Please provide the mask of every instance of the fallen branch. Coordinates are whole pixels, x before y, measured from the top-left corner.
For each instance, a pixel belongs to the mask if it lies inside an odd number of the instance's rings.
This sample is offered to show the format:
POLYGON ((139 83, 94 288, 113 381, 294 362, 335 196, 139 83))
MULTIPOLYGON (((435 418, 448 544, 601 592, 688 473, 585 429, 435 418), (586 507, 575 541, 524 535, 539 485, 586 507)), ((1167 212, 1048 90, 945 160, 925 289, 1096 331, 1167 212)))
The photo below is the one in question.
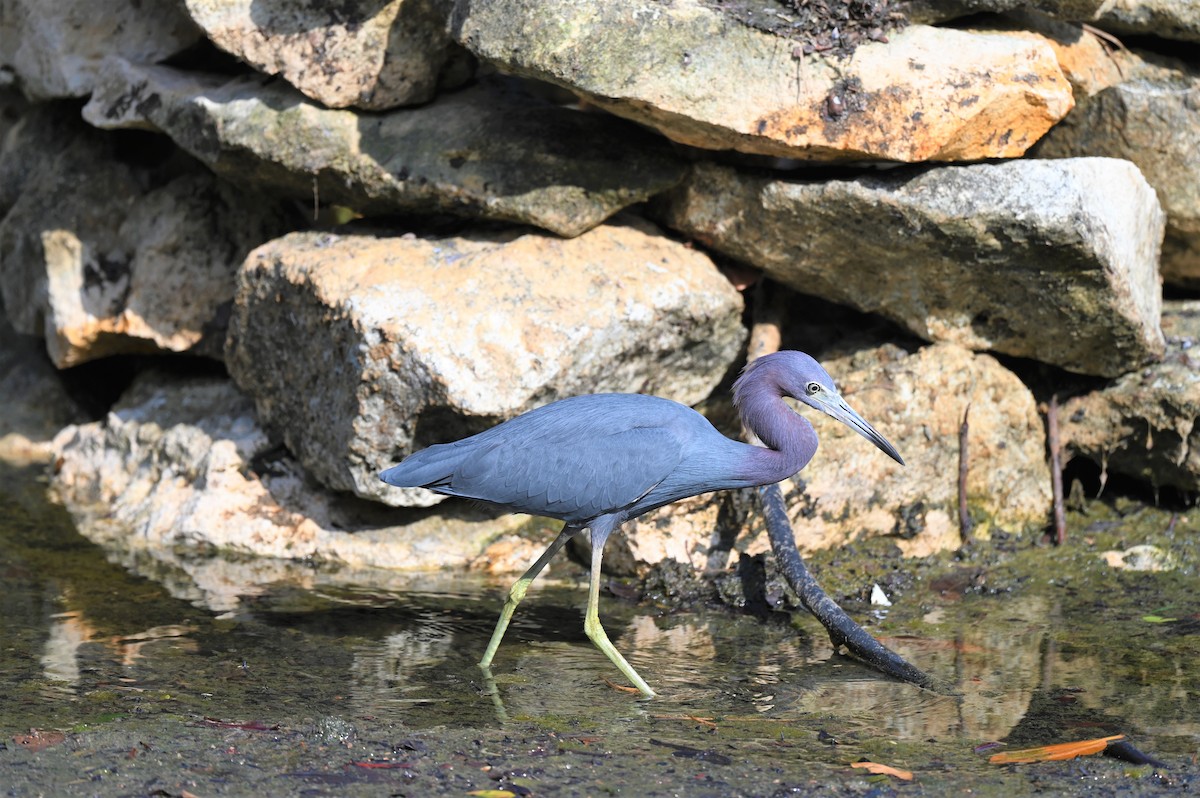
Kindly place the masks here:
POLYGON ((825 627, 835 650, 845 647, 850 653, 889 676, 940 692, 948 692, 929 676, 886 647, 863 629, 829 597, 811 575, 799 554, 781 489, 778 483, 758 488, 771 547, 781 570, 802 603, 825 627))

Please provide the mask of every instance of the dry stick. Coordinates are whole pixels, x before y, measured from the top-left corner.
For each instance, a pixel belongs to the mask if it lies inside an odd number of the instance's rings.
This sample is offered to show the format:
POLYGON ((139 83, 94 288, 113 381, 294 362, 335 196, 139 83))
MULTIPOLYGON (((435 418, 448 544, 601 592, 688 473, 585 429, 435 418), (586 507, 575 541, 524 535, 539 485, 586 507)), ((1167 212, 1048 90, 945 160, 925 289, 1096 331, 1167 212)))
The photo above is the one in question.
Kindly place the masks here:
POLYGON ((965 408, 959 432, 959 444, 960 450, 958 482, 958 505, 961 540, 964 545, 968 542, 973 525, 968 509, 967 498, 967 488, 969 468, 968 450, 970 401, 965 408))
POLYGON ((1050 452, 1050 465, 1052 484, 1053 508, 1055 533, 1054 540, 1056 545, 1061 545, 1065 542, 1066 526, 1062 479, 1061 449, 1058 422, 1058 411, 1057 394, 1052 394, 1046 410, 1048 433, 1048 444, 1050 452))
MULTIPOLYGON (((935 682, 932 678, 883 645, 860 626, 826 594, 810 573, 799 554, 780 485, 776 483, 758 488, 770 544, 780 569, 806 609, 817 618, 827 631, 835 651, 844 646, 850 653, 888 676, 941 692, 949 692, 948 688, 935 682)), ((749 361, 778 350, 781 342, 780 327, 778 321, 781 311, 778 301, 769 302, 764 295, 764 283, 757 286, 755 301, 755 322, 752 328, 748 350, 749 361)))

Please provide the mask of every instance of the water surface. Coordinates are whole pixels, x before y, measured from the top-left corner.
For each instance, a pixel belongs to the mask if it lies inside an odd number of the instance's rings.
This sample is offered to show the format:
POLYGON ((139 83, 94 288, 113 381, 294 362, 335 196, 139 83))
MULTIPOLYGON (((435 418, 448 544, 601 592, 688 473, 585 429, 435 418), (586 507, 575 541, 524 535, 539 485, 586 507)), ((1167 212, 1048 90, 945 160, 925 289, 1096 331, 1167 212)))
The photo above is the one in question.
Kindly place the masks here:
POLYGON ((166 794, 459 795, 494 788, 518 795, 783 795, 821 793, 1021 794, 1120 791, 1124 794, 1180 792, 1196 787, 1200 713, 1200 592, 1195 589, 1197 510, 1192 517, 1119 501, 1073 517, 1069 545, 1058 550, 1021 543, 977 543, 966 556, 918 562, 887 558, 884 543, 812 558, 821 582, 873 633, 956 690, 945 696, 888 680, 832 650, 822 628, 809 616, 775 612, 761 618, 717 608, 670 609, 605 596, 601 613, 612 639, 661 696, 649 702, 615 688, 621 676, 583 636, 584 570, 563 562, 522 604, 490 674, 477 669, 507 583, 459 574, 408 575, 162 552, 106 552, 78 536, 64 512, 48 502, 36 471, 7 471, 0 509, 0 676, 0 785, 7 795, 133 795, 166 794), (997 766, 986 761, 996 751, 1121 733, 1168 767, 1138 766, 1103 756, 1035 765, 997 766), (1122 572, 1103 564, 1100 551, 1151 542, 1170 553, 1178 568, 1165 573, 1122 572), (914 772, 912 783, 853 769, 862 758, 914 772), (854 599, 883 582, 896 603, 886 610, 854 599))

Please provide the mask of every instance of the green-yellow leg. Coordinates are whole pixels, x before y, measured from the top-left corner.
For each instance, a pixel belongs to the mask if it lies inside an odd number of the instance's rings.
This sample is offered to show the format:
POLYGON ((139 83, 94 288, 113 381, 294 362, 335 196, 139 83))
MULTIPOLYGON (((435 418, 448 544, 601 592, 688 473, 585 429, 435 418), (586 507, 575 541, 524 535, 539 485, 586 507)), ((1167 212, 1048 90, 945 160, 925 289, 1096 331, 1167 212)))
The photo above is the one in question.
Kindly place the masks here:
POLYGON ((598 616, 598 605, 602 555, 608 532, 599 535, 594 528, 592 533, 592 557, 589 590, 589 597, 584 626, 585 632, 594 645, 607 656, 634 686, 646 697, 655 697, 654 692, 609 640, 598 616))
POLYGON ((551 544, 515 584, 511 587, 492 636, 479 664, 483 668, 489 668, 492 662, 517 606, 524 597, 530 584, 559 550, 576 534, 581 530, 567 524, 551 544))

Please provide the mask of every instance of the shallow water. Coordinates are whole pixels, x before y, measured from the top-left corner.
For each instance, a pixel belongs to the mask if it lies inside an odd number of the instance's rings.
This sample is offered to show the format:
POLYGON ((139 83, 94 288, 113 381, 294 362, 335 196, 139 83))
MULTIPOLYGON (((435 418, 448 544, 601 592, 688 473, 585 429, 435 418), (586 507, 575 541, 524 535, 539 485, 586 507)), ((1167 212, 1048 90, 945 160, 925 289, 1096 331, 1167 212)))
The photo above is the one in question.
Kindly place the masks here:
POLYGON ((873 580, 888 584, 895 606, 885 609, 843 600, 852 615, 914 663, 955 687, 955 695, 942 695, 891 681, 835 652, 813 618, 777 612, 762 618, 715 609, 673 611, 606 596, 600 612, 611 638, 661 696, 649 702, 613 688, 621 676, 583 636, 583 570, 564 564, 533 588, 519 609, 490 675, 476 668, 507 584, 459 575, 403 575, 153 552, 105 552, 78 536, 64 512, 49 504, 35 472, 5 472, 9 492, 0 500, 0 677, 0 789, 7 795, 183 794, 452 795, 497 788, 519 795, 762 795, 901 792, 994 794, 1187 791, 1200 785, 1196 760, 1200 733, 1200 591, 1195 590, 1197 519, 1133 505, 1091 505, 1088 516, 1073 516, 1070 544, 1062 549, 976 544, 968 556, 920 562, 881 559, 879 546, 814 557, 814 569, 836 598, 867 593, 873 580), (1018 748, 1121 733, 1168 767, 1138 766, 1099 755, 1067 762, 997 766, 975 748, 995 742, 1018 748), (1171 551, 1179 568, 1169 573, 1117 572, 1100 561, 1100 550, 1149 542, 1171 551), (913 783, 850 768, 863 758, 914 771, 913 783))

